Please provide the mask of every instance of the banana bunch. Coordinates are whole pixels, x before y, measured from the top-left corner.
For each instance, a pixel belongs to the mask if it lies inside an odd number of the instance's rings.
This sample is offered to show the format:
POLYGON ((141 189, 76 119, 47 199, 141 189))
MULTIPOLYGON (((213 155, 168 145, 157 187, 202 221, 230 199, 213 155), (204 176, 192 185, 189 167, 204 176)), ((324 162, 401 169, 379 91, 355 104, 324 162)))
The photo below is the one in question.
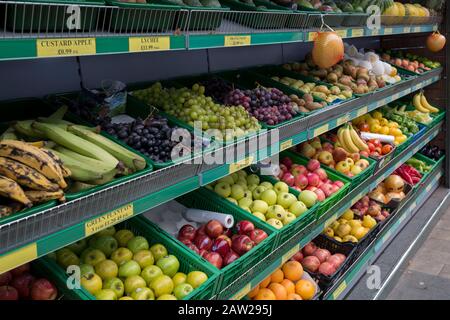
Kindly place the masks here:
POLYGON ((339 143, 347 152, 352 153, 358 153, 361 151, 368 151, 369 149, 366 143, 361 139, 356 131, 351 124, 346 124, 340 127, 337 134, 339 143))
POLYGON ((441 111, 437 108, 431 105, 427 100, 423 92, 420 92, 415 95, 413 99, 413 104, 417 111, 419 111, 425 113, 437 113, 441 111))

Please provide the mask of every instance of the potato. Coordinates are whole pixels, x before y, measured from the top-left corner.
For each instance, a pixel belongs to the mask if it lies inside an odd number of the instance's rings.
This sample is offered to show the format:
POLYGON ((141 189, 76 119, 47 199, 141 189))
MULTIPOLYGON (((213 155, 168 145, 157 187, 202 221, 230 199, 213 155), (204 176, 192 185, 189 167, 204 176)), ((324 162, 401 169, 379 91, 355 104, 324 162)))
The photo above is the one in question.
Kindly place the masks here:
POLYGON ((336 73, 332 72, 330 73, 329 73, 327 77, 327 81, 331 83, 336 83, 338 81, 338 77, 336 73))
POLYGON ((323 107, 320 103, 314 102, 309 102, 307 103, 306 104, 306 108, 310 110, 315 110, 319 109, 323 107))
POLYGON ((370 80, 370 78, 368 74, 364 73, 360 73, 358 76, 358 80, 360 79, 364 79, 367 84, 370 80))
POLYGON ((347 76, 343 76, 337 81, 340 83, 347 86, 350 86, 352 82, 347 76))
POLYGON ((313 110, 310 110, 306 108, 303 106, 299 106, 299 111, 303 113, 308 113, 312 111, 313 110))
POLYGON ((356 83, 358 86, 361 85, 366 85, 368 84, 366 80, 362 78, 358 78, 356 82, 356 83))
POLYGON ((308 93, 308 94, 303 95, 302 99, 303 98, 305 100, 306 104, 307 104, 314 101, 314 100, 312 95, 308 93))

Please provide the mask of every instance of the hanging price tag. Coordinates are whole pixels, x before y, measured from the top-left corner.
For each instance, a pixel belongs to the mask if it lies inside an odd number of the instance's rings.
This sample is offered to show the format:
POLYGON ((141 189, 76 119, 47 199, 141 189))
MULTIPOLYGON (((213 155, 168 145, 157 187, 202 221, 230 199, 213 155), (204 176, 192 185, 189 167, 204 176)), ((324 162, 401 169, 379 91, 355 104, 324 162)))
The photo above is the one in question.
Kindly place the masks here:
POLYGON ((129 37, 129 52, 142 52, 153 51, 170 50, 170 36, 163 36, 161 37, 129 37))
POLYGON ((385 35, 389 35, 393 34, 393 28, 386 28, 384 29, 384 33, 385 35))
POLYGON ((329 124, 327 124, 329 123, 325 124, 315 129, 314 130, 313 134, 315 138, 316 137, 319 136, 324 133, 328 131, 329 131, 329 124))
POLYGON ((31 244, 0 257, 0 274, 1 274, 18 266, 22 265, 27 262, 37 259, 37 246, 36 242, 31 244))
POLYGON ((133 203, 126 205, 110 212, 93 219, 85 223, 85 235, 86 237, 98 232, 99 231, 109 227, 118 223, 133 215, 134 212, 133 203))
POLYGON ((347 286, 345 279, 333 293, 333 295, 332 295, 334 300, 337 300, 338 298, 347 287, 347 286))
POLYGON ((280 151, 283 151, 292 147, 293 143, 293 140, 291 139, 285 141, 280 144, 280 151))
POLYGON ((354 37, 363 37, 364 35, 364 29, 352 29, 351 32, 351 36, 354 37))
POLYGON ((347 114, 343 116, 338 118, 337 121, 337 126, 339 126, 349 121, 350 120, 350 116, 351 115, 347 114))
POLYGON ((252 164, 254 160, 254 156, 250 156, 246 158, 235 163, 229 165, 229 174, 231 174, 240 170, 251 165, 252 164))
POLYGON ((404 27, 403 32, 406 33, 410 33, 411 31, 411 27, 404 27))
POLYGON ((360 108, 357 112, 357 117, 359 117, 367 113, 368 113, 368 108, 367 106, 365 107, 360 108))
POLYGON ((64 39, 36 39, 37 55, 39 57, 46 57, 69 56, 88 55, 92 54, 96 54, 96 38, 68 38, 64 39))
POLYGON ((338 29, 340 30, 336 30, 336 34, 340 36, 342 38, 347 38, 347 33, 348 35, 347 29, 338 29))
POLYGON ((421 27, 419 26, 417 26, 413 28, 413 32, 416 33, 420 33, 421 31, 421 27))
POLYGON ((243 35, 239 36, 225 36, 224 43, 224 45, 225 47, 242 46, 250 45, 251 43, 251 36, 249 35, 243 35))

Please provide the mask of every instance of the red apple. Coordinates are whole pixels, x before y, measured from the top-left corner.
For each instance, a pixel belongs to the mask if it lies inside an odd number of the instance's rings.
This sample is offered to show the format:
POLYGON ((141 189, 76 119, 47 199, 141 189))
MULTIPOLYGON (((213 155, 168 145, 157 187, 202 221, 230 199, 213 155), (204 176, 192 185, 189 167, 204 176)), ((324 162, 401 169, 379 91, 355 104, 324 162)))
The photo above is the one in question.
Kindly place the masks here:
POLYGON ((331 188, 332 194, 333 194, 339 191, 340 188, 336 185, 335 184, 331 184, 331 188))
POLYGON ((31 290, 31 299, 34 300, 55 300, 57 296, 58 292, 55 286, 49 281, 46 279, 42 278, 37 280, 33 283, 31 290))
POLYGON ((216 238, 223 233, 223 225, 217 220, 210 220, 206 225, 205 230, 207 235, 212 238, 216 238))
POLYGON ((320 201, 320 202, 325 200, 326 198, 326 196, 324 192, 320 189, 317 189, 313 192, 315 192, 317 196, 317 200, 320 201))
POLYGON ((186 224, 179 230, 178 235, 178 240, 187 239, 191 241, 194 240, 194 239, 196 235, 196 230, 192 225, 188 224, 186 224))
POLYGON ((254 245, 254 243, 248 236, 244 235, 239 235, 232 240, 232 248, 237 254, 241 256, 252 249, 254 245))
POLYGON ((290 186, 293 186, 294 184, 294 179, 295 179, 293 175, 289 172, 284 174, 281 180, 290 186))
POLYGON ((305 189, 313 192, 315 192, 316 189, 317 191, 317 187, 309 186, 305 189))
POLYGON ((318 175, 314 173, 309 173, 307 174, 308 184, 310 186, 317 187, 319 185, 320 179, 318 175))
POLYGON ((295 186, 290 187, 293 189, 299 192, 303 191, 302 190, 300 187, 293 185, 295 186))
POLYGON ((306 175, 302 174, 295 176, 295 185, 301 189, 305 189, 308 185, 308 179, 306 175))
POLYGON ((223 265, 223 260, 220 254, 216 252, 208 252, 204 257, 206 260, 216 267, 216 268, 221 269, 223 265))
POLYGON ((322 274, 326 276, 330 276, 334 274, 336 271, 336 269, 333 264, 332 264, 328 262, 325 262, 321 264, 318 271, 322 274))
POLYGON ((315 273, 319 268, 320 266, 320 262, 318 258, 314 256, 306 256, 302 261, 301 263, 303 267, 306 271, 315 273))
POLYGON ((0 287, 3 286, 8 285, 12 279, 12 275, 9 271, 2 274, 0 274, 0 287))
POLYGON ((201 235, 207 235, 206 232, 206 224, 201 225, 199 228, 198 228, 196 232, 196 236, 201 235))
POLYGON ((225 257, 228 252, 230 251, 230 247, 228 243, 225 239, 221 238, 223 239, 216 238, 214 242, 211 249, 213 252, 217 252, 221 257, 225 257))
POLYGON ((187 247, 194 251, 196 253, 200 255, 200 252, 198 248, 192 243, 188 245, 187 246, 187 247))
POLYGON ((184 245, 188 246, 192 244, 192 241, 188 239, 180 239, 178 240, 184 244, 184 245))
POLYGON ((329 142, 325 142, 323 143, 322 144, 322 149, 325 151, 332 152, 334 150, 334 146, 330 143, 329 142))
POLYGON ((281 162, 284 165, 288 168, 288 170, 290 169, 293 163, 291 159, 288 157, 284 157, 281 162))
POLYGON ((24 273, 19 276, 14 278, 11 282, 11 286, 13 286, 18 291, 19 297, 23 299, 27 299, 30 295, 31 288, 33 283, 35 279, 35 277, 29 273, 24 273))
POLYGON ((328 259, 331 255, 331 253, 326 249, 318 248, 314 253, 313 255, 317 257, 321 263, 323 263, 328 260, 328 259))
POLYGON ((333 184, 340 188, 341 188, 345 185, 344 184, 342 181, 338 180, 333 183, 333 184))
POLYGON ((26 263, 10 271, 13 277, 16 277, 22 274, 22 273, 29 272, 30 270, 30 264, 28 263, 26 263))
POLYGON ((302 252, 300 251, 299 251, 290 259, 293 260, 294 260, 301 263, 304 257, 302 252))
POLYGON ((199 255, 204 258, 209 252, 208 250, 202 249, 203 250, 199 250, 199 255))
POLYGON ((231 251, 224 257, 223 262, 224 266, 231 264, 233 262, 239 258, 239 255, 235 252, 233 250, 229 250, 231 251))
POLYGON ((320 188, 324 193, 327 198, 331 196, 333 193, 333 188, 331 184, 325 183, 321 185, 320 188))
POLYGON ((249 221, 245 220, 241 220, 243 221, 239 221, 236 225, 236 232, 240 235, 248 235, 251 231, 255 230, 255 227, 253 223, 249 221))
POLYGON ((19 298, 18 292, 17 291, 14 287, 4 285, 6 286, 0 286, 0 301, 13 300, 18 300, 19 298))
POLYGON ((365 157, 368 158, 369 157, 369 153, 366 151, 362 151, 361 150, 360 155, 365 157))
POLYGON ((258 244, 268 237, 267 233, 264 231, 260 229, 254 229, 256 230, 252 230, 249 234, 250 239, 256 244, 258 244))
POLYGON ((193 242, 197 247, 200 250, 204 249, 206 250, 210 250, 212 246, 212 239, 205 235, 197 235, 193 242))
POLYGON ((292 168, 291 167, 291 172, 294 176, 303 175, 301 174, 306 174, 308 172, 307 168, 303 165, 294 164, 292 168))
POLYGON ((232 237, 233 233, 231 228, 224 228, 223 235, 225 235, 230 238, 232 237))
POLYGON ((311 161, 310 159, 307 165, 307 169, 312 172, 316 171, 315 170, 320 168, 320 163, 319 161, 315 159, 311 159, 311 161))
POLYGON ((225 234, 221 235, 215 239, 223 239, 228 242, 228 243, 231 248, 232 243, 231 239, 226 235, 225 234))
POLYGON ((332 264, 335 269, 338 269, 342 262, 341 262, 340 258, 333 255, 331 256, 327 259, 328 264, 329 263, 332 264))
POLYGON ((317 246, 312 242, 307 243, 303 249, 303 252, 305 256, 309 256, 315 254, 313 253, 317 250, 317 246))
POLYGON ((316 169, 313 173, 314 173, 318 175, 320 180, 325 182, 328 178, 328 176, 325 170, 321 168, 316 169))

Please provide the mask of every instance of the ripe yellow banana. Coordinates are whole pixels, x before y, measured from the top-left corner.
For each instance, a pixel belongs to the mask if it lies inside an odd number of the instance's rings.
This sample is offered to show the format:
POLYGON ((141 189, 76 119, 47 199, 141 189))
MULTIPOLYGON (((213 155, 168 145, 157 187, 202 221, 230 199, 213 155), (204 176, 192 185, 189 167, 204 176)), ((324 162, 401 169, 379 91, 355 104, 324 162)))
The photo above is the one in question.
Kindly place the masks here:
POLYGON ((63 190, 59 190, 54 192, 41 191, 37 191, 33 190, 34 191, 25 191, 25 195, 34 203, 40 203, 48 201, 57 199, 63 202, 65 201, 64 194, 63 190))
POLYGON ((421 98, 420 94, 416 94, 413 99, 413 104, 416 109, 417 110, 424 113, 429 113, 430 111, 424 107, 422 106, 421 102, 421 98))
POLYGON ((343 136, 345 143, 345 145, 350 149, 346 150, 351 153, 359 153, 359 149, 354 143, 352 139, 350 131, 347 125, 343 130, 343 136))
POLYGON ((438 113, 440 110, 431 105, 430 105, 425 96, 422 92, 420 95, 421 106, 422 105, 426 110, 427 108, 429 112, 434 113, 438 113))
POLYGON ((49 180, 42 174, 36 170, 28 166, 21 163, 4 157, 0 157, 0 174, 11 179, 16 181, 21 185, 29 188, 35 190, 52 191, 56 191, 60 189, 57 183, 53 183, 49 180))
POLYGON ((40 149, 25 142, 12 140, 2 140, 0 143, 0 156, 15 160, 28 166, 38 171, 51 181, 58 184, 62 188, 66 188, 67 186, 62 173, 57 163, 47 154, 40 149))
POLYGON ((337 134, 338 138, 338 141, 342 148, 348 152, 348 148, 345 143, 343 135, 343 127, 340 127, 338 130, 337 134))
POLYGON ((28 199, 21 187, 20 187, 18 183, 11 179, 3 176, 0 176, 0 195, 7 198, 12 199, 21 203, 28 207, 32 207, 32 202, 28 199))
POLYGON ((353 127, 354 126, 348 125, 349 129, 351 138, 356 147, 361 151, 367 151, 369 150, 368 146, 359 136, 353 127))
POLYGON ((64 178, 68 178, 71 177, 71 172, 68 168, 64 166, 62 160, 51 150, 45 149, 41 149, 42 151, 43 152, 47 154, 54 162, 55 166, 59 168, 57 169, 60 170, 62 175, 64 178))

